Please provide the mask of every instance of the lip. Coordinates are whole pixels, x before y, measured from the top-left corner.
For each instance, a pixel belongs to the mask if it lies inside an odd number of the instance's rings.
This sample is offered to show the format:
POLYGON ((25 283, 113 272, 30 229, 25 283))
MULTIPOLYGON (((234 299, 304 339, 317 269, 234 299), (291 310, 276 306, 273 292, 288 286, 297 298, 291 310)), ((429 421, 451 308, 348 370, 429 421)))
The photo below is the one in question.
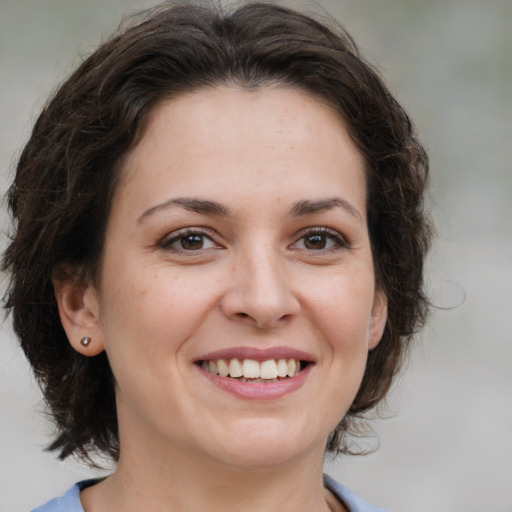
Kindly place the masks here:
POLYGON ((314 364, 310 364, 296 376, 287 378, 277 382, 261 383, 244 382, 230 377, 223 377, 208 372, 204 370, 198 365, 194 365, 204 378, 221 390, 242 399, 260 401, 276 400, 285 396, 300 388, 304 384, 314 364))
POLYGON ((314 364, 308 364, 298 375, 274 382, 263 383, 245 382, 232 378, 213 374, 202 369, 198 362, 206 360, 229 359, 252 359, 260 362, 272 359, 294 359, 310 363, 315 363, 315 358, 310 354, 290 347, 282 346, 263 348, 243 346, 245 347, 234 347, 213 351, 202 355, 194 361, 194 365, 203 377, 218 388, 239 398, 247 400, 258 400, 262 401, 279 399, 301 387, 307 378, 314 364))
POLYGON ((272 359, 295 359, 311 363, 315 363, 315 359, 311 354, 289 347, 279 346, 277 347, 262 348, 250 347, 235 347, 217 350, 203 355, 195 359, 195 363, 205 360, 228 359, 252 359, 260 362, 272 359))

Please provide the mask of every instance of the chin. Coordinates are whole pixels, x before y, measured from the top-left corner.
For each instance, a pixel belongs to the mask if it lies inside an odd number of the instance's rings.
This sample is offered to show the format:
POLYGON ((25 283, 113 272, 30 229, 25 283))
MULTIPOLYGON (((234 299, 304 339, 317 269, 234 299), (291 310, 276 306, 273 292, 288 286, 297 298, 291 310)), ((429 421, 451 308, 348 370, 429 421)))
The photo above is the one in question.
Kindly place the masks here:
POLYGON ((235 431, 230 431, 228 435, 209 446, 210 454, 219 462, 234 466, 254 469, 275 467, 292 462, 312 452, 315 448, 322 453, 322 457, 328 434, 322 435, 320 440, 315 442, 311 437, 311 433, 303 430, 290 428, 275 419, 267 420, 253 420, 240 422, 235 431))

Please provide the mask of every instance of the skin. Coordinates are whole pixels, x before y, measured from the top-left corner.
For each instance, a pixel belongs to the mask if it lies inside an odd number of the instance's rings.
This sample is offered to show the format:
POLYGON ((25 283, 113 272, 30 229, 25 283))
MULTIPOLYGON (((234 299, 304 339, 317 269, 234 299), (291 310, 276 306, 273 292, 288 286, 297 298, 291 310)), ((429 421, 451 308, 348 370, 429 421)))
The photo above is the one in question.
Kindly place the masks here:
POLYGON ((62 321, 73 346, 87 356, 106 350, 115 376, 121 450, 117 471, 106 480, 82 492, 81 499, 86 511, 179 510, 311 511, 343 509, 322 487, 322 465, 327 436, 348 410, 361 382, 368 353, 380 341, 386 320, 386 297, 376 288, 366 218, 364 163, 339 116, 328 106, 306 93, 288 88, 267 87, 251 91, 225 86, 200 90, 163 103, 155 109, 143 139, 129 155, 111 208, 99 282, 80 286, 72 282, 55 282, 62 321), (209 352, 236 347, 263 349, 290 347, 308 353, 312 362, 301 386, 275 399, 247 400, 215 387, 194 362, 209 352), (189 200, 210 201, 222 206, 214 211, 199 211, 189 200), (93 338, 87 349, 79 344, 83 335, 93 338), (184 237, 196 233, 191 246, 184 237), (297 204, 317 206, 300 209, 297 204))

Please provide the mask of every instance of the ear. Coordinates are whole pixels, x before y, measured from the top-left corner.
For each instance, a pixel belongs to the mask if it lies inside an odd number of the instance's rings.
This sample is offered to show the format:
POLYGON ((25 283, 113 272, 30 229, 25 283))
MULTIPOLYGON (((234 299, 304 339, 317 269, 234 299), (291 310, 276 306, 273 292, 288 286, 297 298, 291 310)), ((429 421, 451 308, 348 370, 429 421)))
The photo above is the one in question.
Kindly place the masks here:
POLYGON ((61 322, 71 345, 77 351, 86 356, 95 356, 104 350, 104 345, 99 324, 99 306, 96 288, 91 284, 86 284, 72 276, 62 278, 55 277, 52 280, 61 322), (91 339, 89 344, 83 345, 82 340, 87 337, 91 339))
POLYGON ((375 292, 374 301, 371 316, 369 331, 369 342, 368 349, 371 350, 377 346, 383 335, 387 320, 388 304, 387 296, 382 289, 377 288, 375 292))

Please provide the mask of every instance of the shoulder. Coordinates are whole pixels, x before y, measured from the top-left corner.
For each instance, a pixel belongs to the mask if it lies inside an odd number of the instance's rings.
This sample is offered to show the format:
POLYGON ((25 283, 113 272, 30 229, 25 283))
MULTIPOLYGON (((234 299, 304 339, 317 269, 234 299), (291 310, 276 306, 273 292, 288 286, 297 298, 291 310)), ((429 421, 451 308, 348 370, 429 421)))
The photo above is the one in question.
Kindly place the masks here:
POLYGON ((62 495, 53 499, 42 505, 32 510, 31 512, 84 512, 84 511, 79 498, 80 491, 98 482, 99 481, 94 479, 92 480, 87 480, 77 483, 62 495))
POLYGON ((383 509, 379 508, 373 506, 345 487, 327 475, 324 475, 324 485, 348 508, 349 512, 387 512, 383 509))

